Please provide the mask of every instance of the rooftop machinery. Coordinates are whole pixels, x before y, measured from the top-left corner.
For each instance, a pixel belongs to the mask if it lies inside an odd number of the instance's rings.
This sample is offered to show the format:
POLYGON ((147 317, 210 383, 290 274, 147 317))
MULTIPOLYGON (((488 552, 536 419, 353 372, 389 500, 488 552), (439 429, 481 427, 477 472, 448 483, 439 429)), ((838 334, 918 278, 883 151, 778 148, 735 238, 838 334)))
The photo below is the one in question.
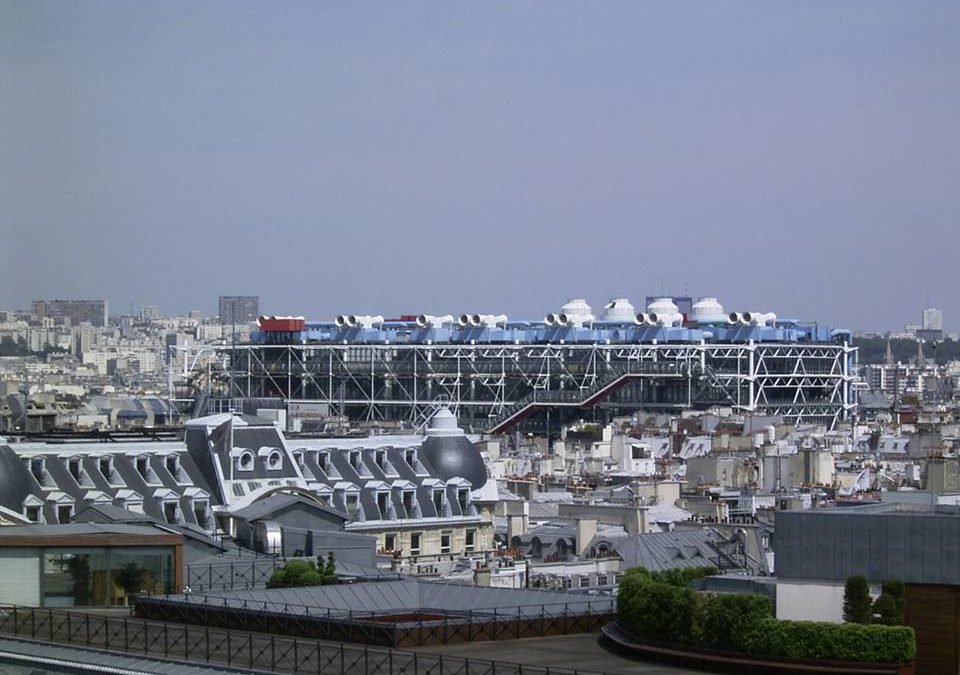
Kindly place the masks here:
POLYGON ((658 298, 639 314, 627 298, 610 299, 598 318, 583 299, 572 299, 540 321, 511 321, 503 314, 411 315, 388 320, 381 316, 342 315, 330 322, 309 322, 300 317, 263 317, 251 343, 217 347, 228 374, 210 391, 213 408, 240 399, 279 399, 285 402, 317 402, 325 404, 330 414, 357 420, 422 420, 441 402, 451 407, 463 423, 478 431, 504 432, 523 420, 547 411, 583 417, 591 407, 606 415, 640 409, 680 410, 721 405, 740 411, 782 415, 788 422, 819 422, 833 428, 853 411, 856 349, 850 345, 850 332, 812 323, 778 319, 774 313, 748 311, 727 313, 715 298, 703 298, 683 315, 670 298, 658 298))

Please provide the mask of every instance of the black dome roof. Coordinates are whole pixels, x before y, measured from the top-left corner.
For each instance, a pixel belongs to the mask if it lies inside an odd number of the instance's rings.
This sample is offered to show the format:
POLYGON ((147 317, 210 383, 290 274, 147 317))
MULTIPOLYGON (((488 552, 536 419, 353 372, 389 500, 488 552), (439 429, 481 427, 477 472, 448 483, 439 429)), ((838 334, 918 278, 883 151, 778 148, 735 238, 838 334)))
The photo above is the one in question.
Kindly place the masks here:
POLYGON ((457 425, 455 416, 448 409, 441 409, 432 417, 420 454, 421 460, 431 468, 433 475, 445 481, 455 477, 461 477, 469 481, 473 490, 481 488, 487 481, 486 466, 480 453, 466 437, 462 430, 457 425))
POLYGON ((478 489, 486 483, 487 477, 486 466, 479 452, 465 436, 458 437, 442 437, 426 438, 421 450, 421 459, 433 469, 432 474, 445 481, 455 477, 462 477, 470 482, 472 489, 478 489))

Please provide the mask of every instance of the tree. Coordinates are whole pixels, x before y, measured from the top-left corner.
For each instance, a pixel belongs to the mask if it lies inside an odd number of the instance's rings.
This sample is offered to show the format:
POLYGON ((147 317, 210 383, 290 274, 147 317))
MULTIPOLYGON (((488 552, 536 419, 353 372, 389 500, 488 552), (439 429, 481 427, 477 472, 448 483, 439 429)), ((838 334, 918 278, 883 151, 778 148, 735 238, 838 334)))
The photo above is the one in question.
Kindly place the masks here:
POLYGON ((88 555, 75 555, 70 558, 67 565, 68 570, 72 578, 73 584, 74 604, 78 606, 90 605, 90 583, 91 573, 88 555))
POLYGON ((869 592, 869 588, 866 578, 861 575, 855 575, 847 578, 845 586, 843 608, 843 617, 845 622, 867 624, 871 622, 872 608, 872 603, 869 592))
POLYGON ((267 588, 286 588, 312 586, 327 585, 336 583, 335 563, 333 553, 329 552, 326 563, 324 563, 322 557, 318 557, 318 564, 311 560, 292 560, 288 562, 280 569, 273 573, 267 583, 267 588))
MULTIPOLYGON (((329 551, 327 557, 326 562, 322 567, 324 576, 335 581, 336 575, 336 568, 334 555, 333 551, 329 551)), ((318 555, 318 568, 321 567, 322 558, 318 555)), ((331 581, 327 583, 334 583, 331 581)))
POLYGON ((889 580, 883 582, 881 595, 874 601, 872 609, 872 618, 874 623, 889 625, 904 625, 905 587, 902 581, 889 580))
POLYGON ((135 561, 130 561, 123 565, 115 574, 116 582, 123 588, 125 595, 125 601, 131 595, 144 589, 147 577, 147 570, 135 561))

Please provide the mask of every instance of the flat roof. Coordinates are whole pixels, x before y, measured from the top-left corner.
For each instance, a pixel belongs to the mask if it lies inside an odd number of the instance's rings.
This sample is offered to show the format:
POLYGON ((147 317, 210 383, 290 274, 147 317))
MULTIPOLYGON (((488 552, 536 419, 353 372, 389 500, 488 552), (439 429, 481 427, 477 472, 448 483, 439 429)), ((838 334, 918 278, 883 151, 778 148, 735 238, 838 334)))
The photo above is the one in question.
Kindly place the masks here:
POLYGON ((118 524, 83 523, 71 523, 67 524, 45 525, 40 524, 0 527, 0 547, 35 546, 101 546, 113 544, 128 546, 178 544, 182 543, 182 535, 150 526, 118 524))
POLYGON ((268 589, 168 596, 165 601, 189 604, 210 604, 220 608, 228 607, 237 609, 254 608, 258 611, 317 615, 328 612, 333 616, 373 614, 384 615, 426 611, 453 613, 482 612, 531 615, 543 613, 548 615, 591 611, 595 613, 615 606, 615 599, 552 591, 503 589, 412 579, 403 580, 279 589, 268 589))

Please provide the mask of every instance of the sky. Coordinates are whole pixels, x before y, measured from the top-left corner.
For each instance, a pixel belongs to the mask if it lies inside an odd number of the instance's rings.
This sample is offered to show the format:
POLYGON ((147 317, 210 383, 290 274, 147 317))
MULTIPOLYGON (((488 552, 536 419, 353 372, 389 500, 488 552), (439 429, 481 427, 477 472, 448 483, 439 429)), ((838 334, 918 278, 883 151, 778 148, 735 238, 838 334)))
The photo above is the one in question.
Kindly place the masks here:
POLYGON ((572 297, 584 297, 598 310, 607 299, 668 293, 718 297, 728 310, 759 310, 861 330, 892 330, 917 321, 927 302, 944 310, 944 328, 960 331, 960 296, 956 291, 960 218, 960 2, 723 1, 363 2, 67 2, 0 0, 0 308, 24 308, 33 298, 107 298, 114 314, 153 303, 170 316, 197 308, 214 315, 219 294, 260 295, 262 312, 325 319, 337 314, 504 313, 515 319, 537 319, 572 297))

